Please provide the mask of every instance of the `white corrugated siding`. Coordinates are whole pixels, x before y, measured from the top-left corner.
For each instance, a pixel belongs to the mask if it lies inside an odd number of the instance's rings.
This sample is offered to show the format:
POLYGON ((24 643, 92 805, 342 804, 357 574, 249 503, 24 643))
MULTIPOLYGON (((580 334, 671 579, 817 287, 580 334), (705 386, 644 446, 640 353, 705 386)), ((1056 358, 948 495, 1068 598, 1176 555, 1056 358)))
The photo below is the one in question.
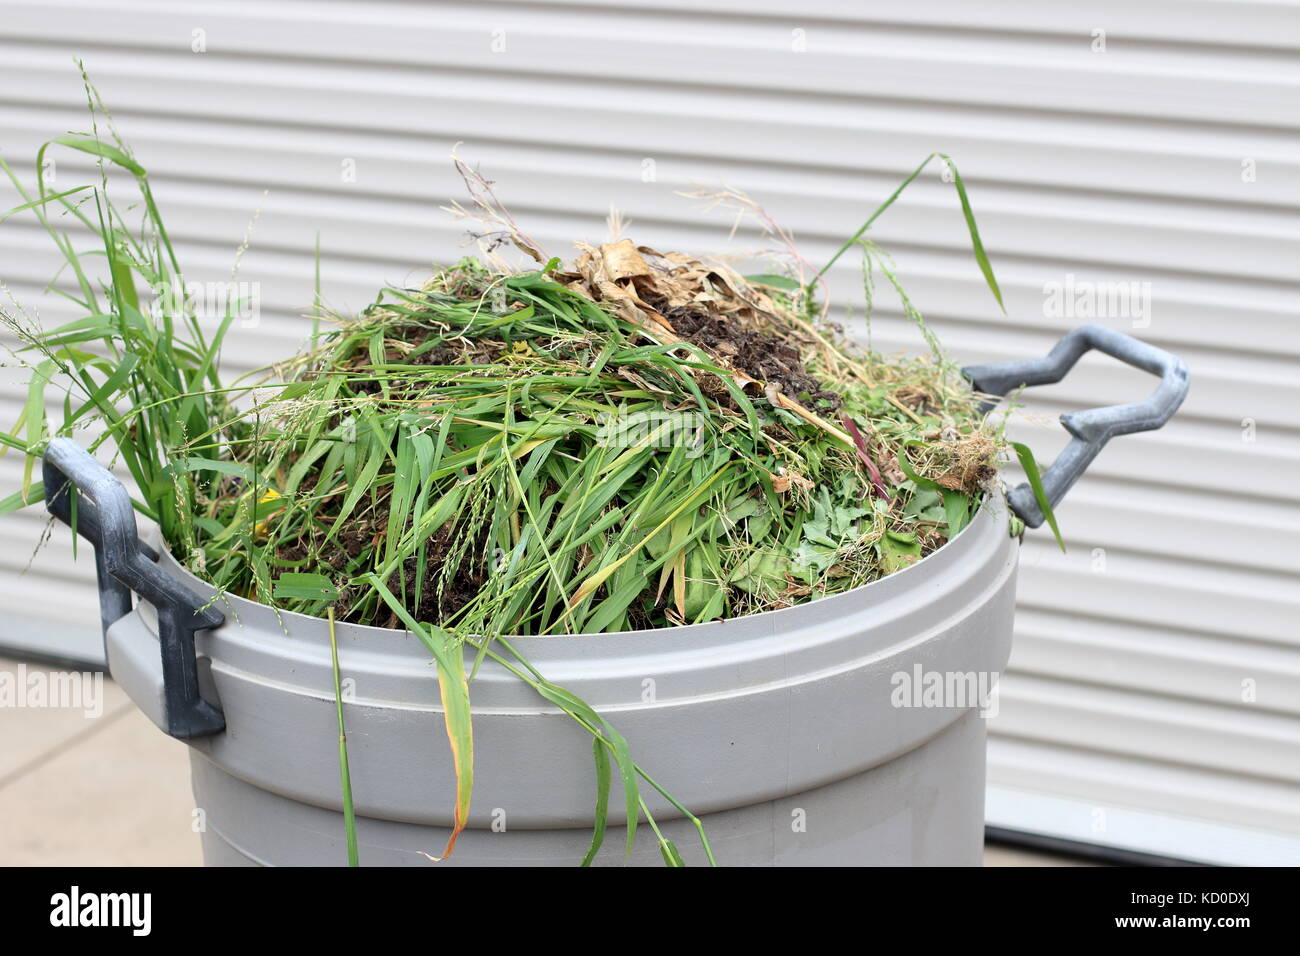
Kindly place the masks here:
MULTIPOLYGON (((39 140, 86 124, 72 55, 83 56, 153 181, 192 277, 224 279, 254 209, 262 211, 241 277, 262 282, 262 323, 234 334, 227 365, 246 368, 291 351, 303 335, 315 233, 321 232, 327 299, 342 310, 364 306, 378 285, 457 254, 462 233, 437 207, 459 191, 445 158, 456 141, 496 179, 510 208, 551 251, 564 253, 571 238, 599 239, 610 203, 630 213, 641 242, 703 250, 725 248, 725 225, 672 194, 695 180, 743 187, 796 233, 807 256, 817 262, 931 149, 951 153, 965 176, 1008 303, 999 315, 970 258, 952 190, 933 175, 915 186, 873 232, 895 254, 913 297, 955 356, 970 363, 1039 354, 1077 320, 1045 315, 1044 282, 1151 282, 1151 323, 1136 333, 1185 357, 1194 377, 1181 415, 1164 431, 1115 441, 1059 510, 1071 550, 1062 556, 1044 533, 1030 534, 1023 552, 1017 641, 990 752, 991 821, 1212 860, 1300 859, 1300 361, 1300 134, 1300 5, 1226 0, 857 4, 827 0, 639 0, 635 3, 67 2, 8 0, 0 20, 0 134, 5 155, 29 178, 39 140), (1105 30, 1106 52, 1093 52, 1095 30, 1105 30)), ((42 523, 36 512, 0 520, 0 644, 94 641, 88 561, 73 569, 63 535, 20 577, 42 523)), ((1060 411, 1137 398, 1153 383, 1123 368, 1089 357, 1065 383, 1027 395, 1028 410, 1049 423, 1060 411)), ((55 261, 29 217, 0 225, 0 278, 51 322, 69 314, 57 300, 36 298, 55 261)), ((886 307, 872 329, 878 348, 915 348, 917 335, 886 307)), ((1063 443, 1055 425, 1016 426, 1045 460, 1063 443)), ((65 152, 58 157, 61 187, 88 177, 91 167, 65 152)), ((22 396, 7 386, 0 418, 12 423, 22 396)), ((835 276, 841 296, 855 289, 853 266, 835 276)), ((17 463, 3 459, 0 478, 13 488, 17 463)), ((742 232, 731 248, 754 249, 758 241, 742 232)), ((1131 332, 1128 318, 1099 318, 1131 332)))

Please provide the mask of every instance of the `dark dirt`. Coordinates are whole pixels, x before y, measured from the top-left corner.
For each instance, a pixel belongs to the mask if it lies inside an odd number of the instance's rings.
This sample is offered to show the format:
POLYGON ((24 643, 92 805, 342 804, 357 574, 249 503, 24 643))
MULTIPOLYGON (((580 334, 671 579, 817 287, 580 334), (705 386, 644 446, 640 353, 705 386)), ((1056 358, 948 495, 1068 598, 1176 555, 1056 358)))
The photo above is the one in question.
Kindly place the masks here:
POLYGON ((764 383, 778 386, 785 395, 819 411, 835 411, 842 403, 840 395, 826 389, 807 371, 797 348, 774 336, 740 326, 726 319, 682 308, 665 307, 659 310, 671 323, 678 335, 723 357, 736 369, 764 383))
MULTIPOLYGON (((449 619, 475 597, 489 577, 485 532, 472 541, 461 559, 457 573, 443 583, 442 568, 466 530, 447 524, 429 538, 426 547, 425 566, 418 603, 415 607, 408 606, 419 620, 439 621, 449 619)), ((353 519, 341 530, 328 550, 321 555, 321 560, 336 572, 344 572, 351 561, 375 546, 381 533, 378 521, 387 524, 386 498, 380 505, 376 516, 363 521, 353 519)), ((410 595, 414 592, 418 569, 417 555, 412 555, 403 563, 400 580, 396 572, 385 583, 394 593, 410 595)), ((279 561, 295 564, 309 558, 308 548, 300 541, 280 547, 276 556, 279 561)), ((345 588, 334 606, 339 621, 351 621, 350 612, 357 595, 345 588)), ((397 628, 402 626, 395 614, 381 626, 397 628)), ((315 476, 309 476, 302 486, 308 488, 315 476)))
POLYGON ((474 339, 469 342, 456 345, 441 344, 426 348, 419 348, 408 356, 398 360, 417 365, 438 366, 459 366, 468 364, 489 365, 499 360, 505 349, 504 345, 495 341, 474 339))

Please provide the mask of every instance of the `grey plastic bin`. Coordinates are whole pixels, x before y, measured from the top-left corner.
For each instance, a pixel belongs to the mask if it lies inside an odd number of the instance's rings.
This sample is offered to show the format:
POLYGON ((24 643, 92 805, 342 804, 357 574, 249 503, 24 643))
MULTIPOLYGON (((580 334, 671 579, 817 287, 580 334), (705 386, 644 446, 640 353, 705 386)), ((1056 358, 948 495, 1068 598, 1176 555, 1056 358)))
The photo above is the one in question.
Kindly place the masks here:
MULTIPOLYGON (((849 592, 789 609, 688 627, 602 635, 515 638, 514 643, 548 679, 587 700, 625 734, 639 763, 703 820, 721 865, 977 865, 982 851, 986 727, 976 700, 901 707, 897 689, 920 675, 987 677, 1003 671, 1011 645, 1018 543, 1008 534, 1006 504, 994 499, 951 542, 913 567, 849 592)), ((161 549, 139 543, 127 495, 113 477, 68 439, 55 439, 45 454, 45 488, 50 512, 68 521, 70 484, 79 490, 78 531, 96 544, 108 660, 113 676, 160 728, 190 743, 195 804, 202 812, 204 857, 208 864, 338 865, 346 861, 328 624, 213 592, 161 549)), ((362 865, 574 865, 589 843, 596 790, 589 735, 490 660, 474 679, 475 786, 469 822, 451 859, 434 863, 450 832, 454 776, 433 667, 424 648, 406 632, 339 624, 340 670, 347 683, 345 715, 362 865)), ((1162 426, 1185 396, 1188 375, 1181 360, 1098 325, 1069 333, 1045 359, 966 369, 977 389, 999 396, 1016 387, 1059 380, 1085 350, 1097 348, 1163 377, 1147 401, 1062 416, 1074 440, 1044 477, 1048 497, 1056 504, 1110 436, 1162 426)), ((693 827, 660 799, 646 799, 688 862, 704 862, 693 827)), ((615 798, 600 864, 623 864, 621 801, 615 798)), ((1023 485, 1009 495, 1010 506, 1033 527, 1043 521, 1032 493, 1023 485)), ((630 858, 633 864, 661 864, 658 848, 646 833, 630 858)))

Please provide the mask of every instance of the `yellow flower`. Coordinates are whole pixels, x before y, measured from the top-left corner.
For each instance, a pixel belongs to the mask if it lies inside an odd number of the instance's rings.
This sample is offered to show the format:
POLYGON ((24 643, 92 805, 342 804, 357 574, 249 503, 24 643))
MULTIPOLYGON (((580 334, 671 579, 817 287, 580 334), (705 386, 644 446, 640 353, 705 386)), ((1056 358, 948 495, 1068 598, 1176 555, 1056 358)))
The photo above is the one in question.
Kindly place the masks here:
MULTIPOLYGON (((270 519, 273 515, 268 515, 255 525, 254 532, 256 536, 262 536, 268 533, 270 519)), ((258 505, 283 497, 280 493, 273 489, 269 489, 260 497, 258 505)))

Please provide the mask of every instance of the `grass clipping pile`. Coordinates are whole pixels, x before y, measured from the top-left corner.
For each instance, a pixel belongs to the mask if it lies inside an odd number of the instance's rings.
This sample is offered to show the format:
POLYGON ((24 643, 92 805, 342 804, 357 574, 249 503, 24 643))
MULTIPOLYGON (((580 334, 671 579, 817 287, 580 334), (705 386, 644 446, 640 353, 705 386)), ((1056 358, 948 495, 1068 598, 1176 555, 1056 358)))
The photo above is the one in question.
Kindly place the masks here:
POLYGON ((219 587, 288 609, 365 624, 401 627, 391 596, 414 618, 466 634, 588 633, 692 624, 792 605, 848 589, 901 569, 941 546, 969 520, 992 483, 999 438, 982 421, 976 397, 955 369, 937 358, 889 361, 851 345, 836 328, 812 318, 790 289, 746 280, 724 267, 622 241, 582 250, 568 270, 554 260, 537 272, 501 275, 469 259, 437 273, 419 290, 385 289, 377 302, 278 373, 287 384, 243 422, 231 465, 215 484, 180 556, 219 587))

